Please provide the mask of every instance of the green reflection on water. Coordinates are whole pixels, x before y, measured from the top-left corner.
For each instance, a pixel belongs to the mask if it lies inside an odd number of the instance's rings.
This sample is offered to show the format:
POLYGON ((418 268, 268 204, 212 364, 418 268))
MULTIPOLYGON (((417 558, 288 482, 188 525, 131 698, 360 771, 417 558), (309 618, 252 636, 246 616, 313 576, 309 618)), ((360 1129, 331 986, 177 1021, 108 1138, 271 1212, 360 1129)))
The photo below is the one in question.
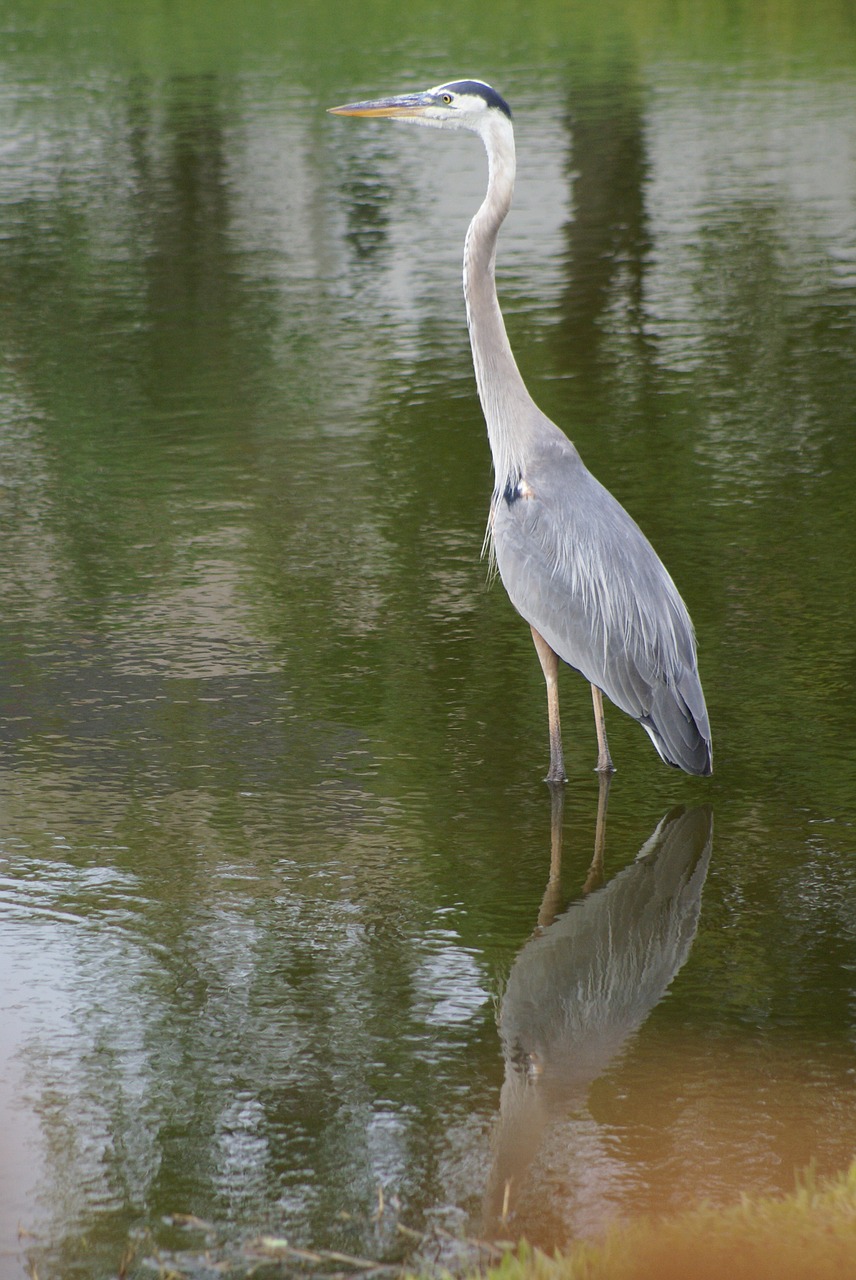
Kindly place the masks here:
MULTIPOLYGON (((206 1239, 162 1217, 197 1214, 226 1252, 266 1230, 303 1245, 398 1258, 406 1247, 394 1224, 478 1227, 504 1080, 496 1014, 538 919, 551 853, 543 693, 528 635, 478 560, 490 482, 487 445, 472 382, 458 275, 462 235, 484 181, 478 154, 379 127, 345 133, 322 106, 467 71, 494 79, 514 100, 522 171, 498 269, 512 340, 534 394, 653 538, 692 608, 715 737, 717 772, 709 787, 663 769, 635 724, 609 717, 618 773, 610 794, 604 879, 617 880, 672 806, 713 802, 717 835, 696 938, 669 994, 571 1112, 565 1106, 522 1191, 517 1228, 546 1244, 620 1213, 791 1185, 793 1165, 842 1166, 852 1154, 854 681, 856 204, 853 182, 854 33, 851 6, 628 4, 495 6, 417 17, 378 3, 341 13, 295 5, 222 6, 71 6, 6 12, 0 189, 0 440, 2 832, 3 1096, 10 1100, 10 1154, 1 1175, 3 1248, 32 1253, 41 1275, 115 1271, 130 1230, 183 1256, 206 1239), (372 1222, 379 1182, 392 1208, 372 1222), (16 1242, 19 1219, 38 1237, 16 1242)), ((591 859, 597 802, 587 689, 568 673, 562 685, 571 762, 559 904, 580 899, 591 859)))

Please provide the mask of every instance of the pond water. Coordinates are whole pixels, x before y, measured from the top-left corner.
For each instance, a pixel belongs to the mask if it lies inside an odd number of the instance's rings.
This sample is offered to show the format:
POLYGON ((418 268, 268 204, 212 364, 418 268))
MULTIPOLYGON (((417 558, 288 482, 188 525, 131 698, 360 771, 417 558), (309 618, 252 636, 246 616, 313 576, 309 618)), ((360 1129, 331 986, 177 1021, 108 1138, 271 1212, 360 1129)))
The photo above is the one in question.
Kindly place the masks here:
POLYGON ((489 1257, 480 1242, 524 1236, 545 1248, 597 1233, 614 1218, 793 1188, 796 1171, 836 1172, 856 1147, 856 29, 852 5, 642 4, 472 3, 465 12, 411 16, 379 0, 339 13, 290 1, 233 6, 73 3, 40 11, 11 0, 0 46, 0 974, 0 1277, 145 1275, 159 1261, 193 1277, 270 1265, 348 1271, 337 1253, 390 1263, 489 1257), (463 75, 487 78, 511 99, 519 142, 518 192, 499 249, 499 284, 511 339, 530 390, 652 538, 691 608, 714 735, 714 778, 693 779, 663 767, 638 725, 606 709, 617 775, 602 795, 587 686, 570 671, 561 681, 569 780, 561 805, 542 782, 548 757, 543 682, 528 632, 479 558, 491 479, 459 291, 462 239, 486 178, 478 140, 326 116, 325 106, 463 75))

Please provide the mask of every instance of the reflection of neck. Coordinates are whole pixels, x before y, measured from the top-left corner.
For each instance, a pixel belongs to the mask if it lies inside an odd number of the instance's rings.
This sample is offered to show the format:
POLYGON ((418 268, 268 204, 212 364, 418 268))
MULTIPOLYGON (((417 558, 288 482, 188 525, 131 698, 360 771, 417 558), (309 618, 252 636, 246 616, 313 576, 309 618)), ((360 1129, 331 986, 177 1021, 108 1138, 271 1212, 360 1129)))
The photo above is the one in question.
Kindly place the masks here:
POLYGON ((508 1210, 514 1211, 521 1190, 526 1182, 527 1174, 540 1148, 546 1127, 552 1117, 536 1078, 532 1077, 519 1064, 515 1065, 506 1058, 505 1077, 501 1090, 499 1123, 493 1135, 491 1164, 483 1205, 482 1233, 488 1240, 507 1230, 508 1210))
POLYGON ((501 494, 509 483, 516 484, 522 474, 525 438, 523 429, 534 406, 523 382, 509 343, 495 288, 495 261, 498 232, 511 204, 515 175, 515 156, 513 132, 510 122, 503 118, 491 121, 483 137, 488 158, 489 172, 487 193, 468 230, 464 252, 464 291, 477 388, 485 417, 495 472, 495 490, 501 494))

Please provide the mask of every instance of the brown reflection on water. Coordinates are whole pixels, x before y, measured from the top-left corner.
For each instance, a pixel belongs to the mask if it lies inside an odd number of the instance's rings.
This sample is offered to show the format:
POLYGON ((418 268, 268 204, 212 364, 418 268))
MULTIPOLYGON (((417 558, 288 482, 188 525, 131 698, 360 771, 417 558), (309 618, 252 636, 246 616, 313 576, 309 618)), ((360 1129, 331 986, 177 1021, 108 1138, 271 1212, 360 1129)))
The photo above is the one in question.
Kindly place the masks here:
POLYGON ((597 1236, 612 1222, 634 1216, 678 1213, 706 1201, 724 1205, 736 1203, 751 1185, 755 1194, 782 1194, 812 1164, 818 1150, 840 1150, 839 1168, 853 1156, 846 1137, 852 1114, 852 1062, 827 1052, 808 1061, 802 1048, 789 1037, 743 1037, 736 1031, 712 1040, 663 1035, 658 1029, 627 1048, 624 1061, 612 1064, 584 1098, 567 1098, 545 1114, 540 1144, 519 1187, 509 1195, 510 1220, 494 1224, 494 1237, 535 1239, 547 1252, 576 1238, 597 1236))

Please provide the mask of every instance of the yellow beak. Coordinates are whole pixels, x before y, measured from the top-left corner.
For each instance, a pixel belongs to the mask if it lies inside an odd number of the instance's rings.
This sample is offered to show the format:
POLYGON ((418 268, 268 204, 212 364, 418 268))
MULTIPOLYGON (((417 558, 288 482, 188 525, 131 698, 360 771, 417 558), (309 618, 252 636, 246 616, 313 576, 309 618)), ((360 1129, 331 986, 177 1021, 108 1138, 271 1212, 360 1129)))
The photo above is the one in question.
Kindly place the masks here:
POLYGON ((333 107, 328 109, 329 113, 347 116, 372 117, 415 117, 424 113, 426 109, 435 104, 429 94, 415 93, 333 107))

